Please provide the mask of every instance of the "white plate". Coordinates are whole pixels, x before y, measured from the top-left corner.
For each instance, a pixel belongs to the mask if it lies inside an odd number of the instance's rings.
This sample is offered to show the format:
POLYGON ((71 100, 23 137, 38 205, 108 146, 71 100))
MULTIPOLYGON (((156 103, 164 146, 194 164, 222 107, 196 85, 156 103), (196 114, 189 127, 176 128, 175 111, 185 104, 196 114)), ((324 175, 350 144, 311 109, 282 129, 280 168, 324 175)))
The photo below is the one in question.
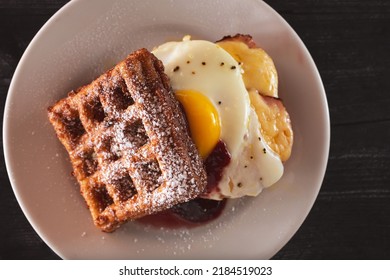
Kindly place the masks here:
POLYGON ((139 1, 73 0, 49 20, 36 36, 26 51, 18 66, 9 89, 4 118, 4 146, 7 169, 16 196, 26 216, 38 234, 60 257, 68 259, 234 259, 266 259, 272 257, 296 232, 312 207, 321 186, 326 167, 329 148, 329 118, 326 97, 320 77, 311 57, 298 36, 280 16, 262 1, 251 0, 241 1, 192 1, 192 7, 188 1, 165 0, 161 1, 139 1), (94 227, 74 179, 70 176, 71 168, 66 152, 57 139, 47 117, 46 108, 57 100, 64 97, 67 92, 89 82, 134 50, 143 47, 151 48, 170 39, 179 39, 186 34, 213 41, 225 35, 237 33, 250 34, 273 58, 279 73, 280 93, 291 116, 295 135, 295 142, 291 159, 287 162, 282 180, 256 198, 231 201, 220 218, 211 223, 201 227, 183 230, 157 229, 136 223, 129 223, 112 234, 103 233, 94 227))

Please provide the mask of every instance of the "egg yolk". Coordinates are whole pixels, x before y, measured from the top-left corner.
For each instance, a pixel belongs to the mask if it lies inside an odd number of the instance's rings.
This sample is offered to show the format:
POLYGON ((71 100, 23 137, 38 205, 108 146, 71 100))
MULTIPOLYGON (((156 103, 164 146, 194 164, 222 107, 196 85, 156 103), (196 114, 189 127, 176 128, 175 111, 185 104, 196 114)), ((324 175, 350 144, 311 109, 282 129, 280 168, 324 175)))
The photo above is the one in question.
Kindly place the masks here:
POLYGON ((221 133, 220 121, 217 110, 215 108, 208 98, 199 92, 192 90, 176 90, 176 97, 183 106, 189 124, 191 136, 202 158, 206 159, 220 139, 220 131, 221 133))

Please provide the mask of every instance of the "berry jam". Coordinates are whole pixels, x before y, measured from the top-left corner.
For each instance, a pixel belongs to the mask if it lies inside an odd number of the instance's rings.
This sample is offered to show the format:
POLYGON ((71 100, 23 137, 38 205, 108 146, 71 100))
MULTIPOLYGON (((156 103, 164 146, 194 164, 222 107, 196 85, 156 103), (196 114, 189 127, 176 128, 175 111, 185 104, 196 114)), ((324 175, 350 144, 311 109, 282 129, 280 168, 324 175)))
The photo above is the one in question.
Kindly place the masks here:
POLYGON ((211 154, 207 157, 205 161, 205 165, 207 176, 207 186, 204 194, 209 194, 214 192, 219 193, 218 184, 222 177, 222 173, 224 168, 230 163, 231 157, 224 142, 220 140, 216 145, 213 150, 211 154))
MULTIPOLYGON (((157 227, 177 228, 182 227, 195 227, 212 221, 220 216, 226 204, 226 199, 220 201, 198 198, 197 198, 188 202, 177 205, 168 210, 152 215, 146 216, 137 220, 139 222, 157 227)), ((211 153, 204 162, 207 175, 207 186, 204 194, 218 193, 218 184, 222 177, 223 170, 230 162, 231 158, 224 142, 219 141, 211 153)))
POLYGON ((189 228, 199 226, 206 223, 218 218, 221 214, 226 204, 226 200, 219 201, 198 198, 188 202, 177 205, 170 209, 156 214, 143 217, 137 220, 139 222, 157 227, 176 228, 185 227, 189 228))

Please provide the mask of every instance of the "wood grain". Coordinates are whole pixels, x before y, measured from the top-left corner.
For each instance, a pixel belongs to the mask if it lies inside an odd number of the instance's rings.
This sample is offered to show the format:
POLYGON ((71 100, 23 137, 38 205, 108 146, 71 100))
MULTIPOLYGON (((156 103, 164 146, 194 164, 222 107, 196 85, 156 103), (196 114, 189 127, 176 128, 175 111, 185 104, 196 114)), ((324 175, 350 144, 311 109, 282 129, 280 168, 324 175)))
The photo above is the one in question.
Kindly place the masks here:
MULTIPOLYGON (((326 1, 304 0, 269 0, 265 1, 282 15, 295 30, 305 43, 313 57, 321 74, 327 94, 331 119, 331 148, 327 172, 318 198, 305 222, 295 235, 282 250, 275 255, 273 259, 390 259, 390 90, 390 0, 330 0, 326 1)), ((22 54, 33 37, 43 24, 67 1, 63 0, 0 0, 0 106, 2 114, 8 89, 13 73, 22 54)), ((57 255, 53 253, 39 237, 29 224, 18 205, 9 182, 1 149, 0 176, 0 212, 4 215, 0 236, 0 259, 58 259, 57 255)))
POLYGON ((322 77, 327 94, 331 119, 331 148, 328 166, 323 185, 318 198, 306 221, 290 242, 273 258, 278 259, 390 259, 390 253, 390 174, 390 92, 389 73, 390 57, 388 53, 390 45, 390 1, 332 1, 266 1, 272 6, 287 20, 300 36, 313 56, 322 77))

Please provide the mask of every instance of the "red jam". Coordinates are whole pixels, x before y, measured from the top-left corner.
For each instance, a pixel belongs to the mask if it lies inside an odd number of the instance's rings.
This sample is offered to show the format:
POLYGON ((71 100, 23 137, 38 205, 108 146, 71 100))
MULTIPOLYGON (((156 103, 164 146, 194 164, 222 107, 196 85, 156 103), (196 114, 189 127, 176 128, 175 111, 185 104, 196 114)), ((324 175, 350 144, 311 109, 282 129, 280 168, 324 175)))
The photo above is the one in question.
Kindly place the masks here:
POLYGON ((216 145, 211 154, 207 157, 205 161, 205 165, 207 176, 207 185, 205 193, 206 195, 214 192, 219 193, 218 184, 222 177, 222 173, 224 168, 230 163, 231 159, 230 153, 228 151, 225 143, 220 140, 216 145))
POLYGON ((211 221, 219 217, 224 209, 227 200, 218 201, 198 198, 188 202, 177 205, 170 209, 153 215, 146 216, 137 220, 139 222, 157 227, 176 228, 185 227, 187 228, 196 227, 211 221))

